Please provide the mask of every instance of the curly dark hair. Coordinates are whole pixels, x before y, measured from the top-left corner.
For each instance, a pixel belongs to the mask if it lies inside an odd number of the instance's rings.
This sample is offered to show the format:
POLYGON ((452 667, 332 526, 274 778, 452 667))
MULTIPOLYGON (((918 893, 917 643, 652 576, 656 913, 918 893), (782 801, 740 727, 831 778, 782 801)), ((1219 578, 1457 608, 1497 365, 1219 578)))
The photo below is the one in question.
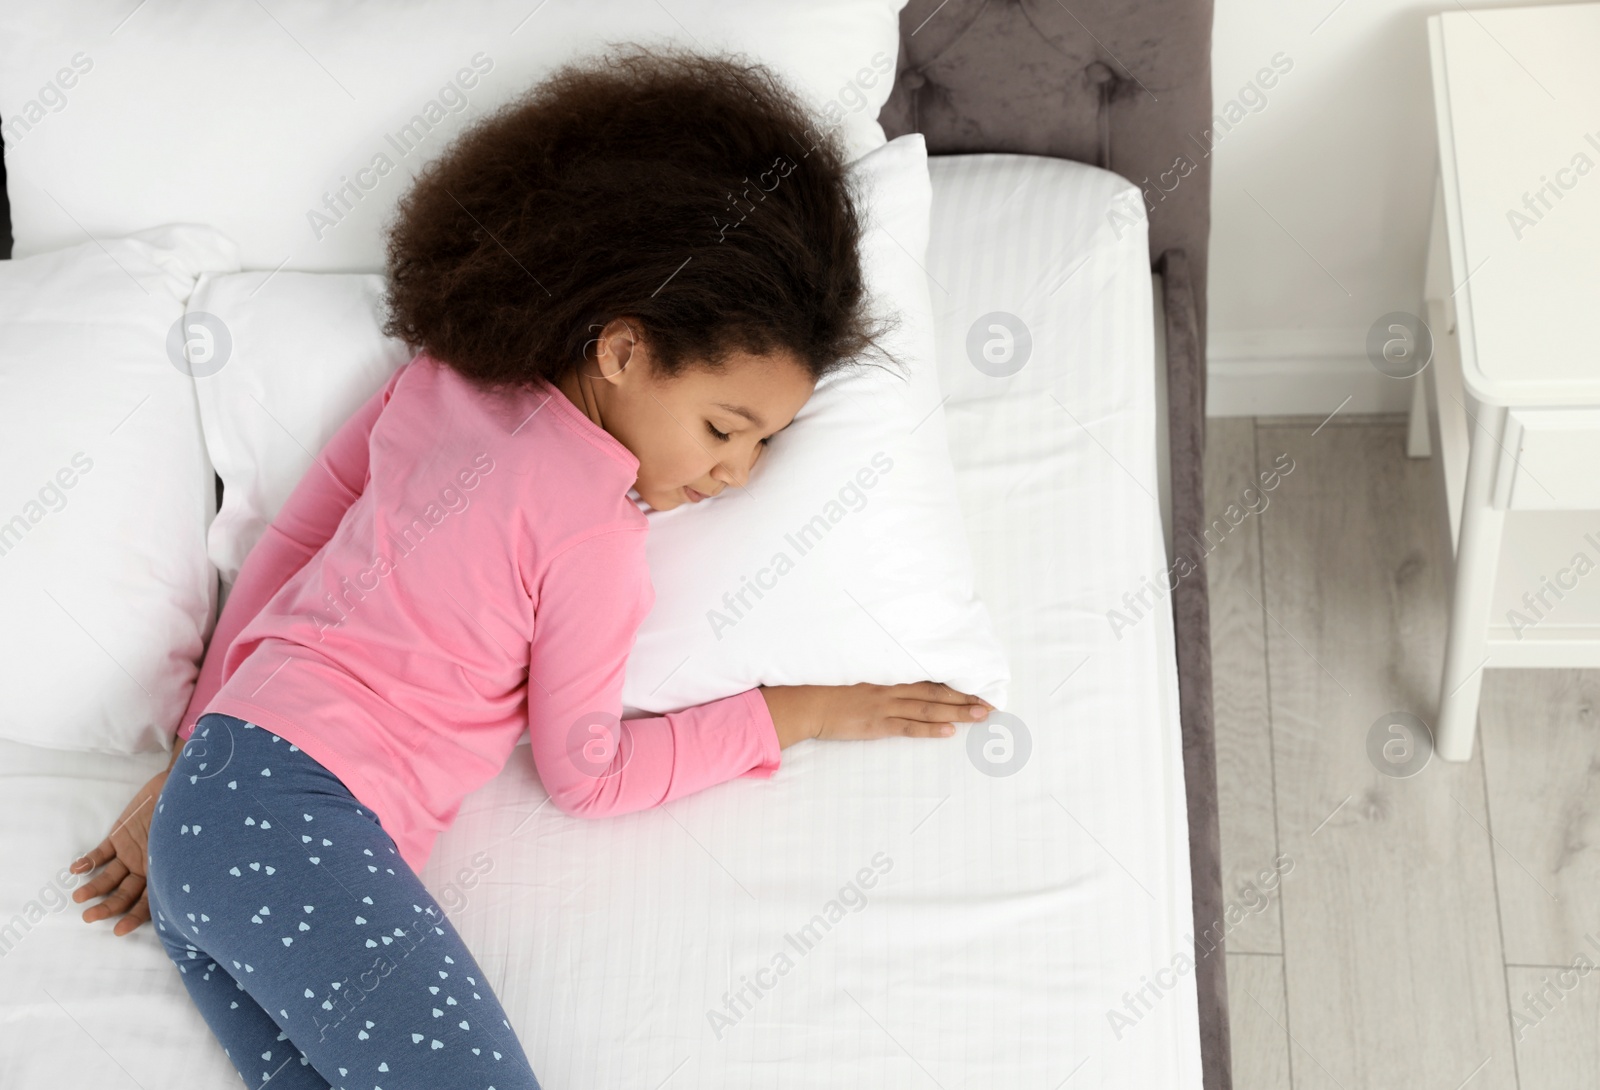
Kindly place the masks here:
POLYGON ((789 349, 817 380, 878 344, 887 329, 870 322, 859 250, 862 232, 842 145, 769 68, 732 55, 705 56, 670 47, 612 46, 613 53, 570 63, 523 95, 476 122, 420 173, 389 230, 386 334, 424 351, 486 389, 524 388, 538 377, 556 383, 582 364, 595 333, 622 316, 648 345, 660 373, 670 378, 690 364, 720 369, 734 348, 760 355, 789 349))

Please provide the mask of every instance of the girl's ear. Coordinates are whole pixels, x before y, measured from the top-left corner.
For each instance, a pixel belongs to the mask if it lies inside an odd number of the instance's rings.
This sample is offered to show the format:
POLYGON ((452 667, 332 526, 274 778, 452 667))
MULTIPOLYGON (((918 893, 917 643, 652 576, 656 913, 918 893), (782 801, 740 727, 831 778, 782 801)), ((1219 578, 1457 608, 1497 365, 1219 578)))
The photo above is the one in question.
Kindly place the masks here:
POLYGON ((634 325, 620 317, 610 322, 595 340, 598 377, 616 386, 626 381, 630 370, 634 379, 642 381, 648 369, 647 353, 634 325))

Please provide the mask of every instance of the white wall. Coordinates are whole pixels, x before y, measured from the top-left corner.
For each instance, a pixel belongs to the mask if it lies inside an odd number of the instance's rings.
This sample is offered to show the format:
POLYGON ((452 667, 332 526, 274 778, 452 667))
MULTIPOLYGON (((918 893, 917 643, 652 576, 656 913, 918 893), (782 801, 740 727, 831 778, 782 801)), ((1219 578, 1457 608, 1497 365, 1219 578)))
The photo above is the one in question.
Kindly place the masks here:
MULTIPOLYGON (((1454 5, 1396 0, 1216 0, 1212 78, 1216 112, 1236 101, 1238 122, 1215 139, 1209 277, 1209 412, 1213 415, 1330 413, 1348 396, 1345 412, 1402 411, 1408 406, 1409 383, 1384 377, 1369 364, 1364 343, 1374 321, 1392 311, 1420 313, 1425 251, 1437 158, 1425 16, 1454 5), (1280 52, 1293 66, 1255 82, 1280 52)), ((1467 3, 1467 9, 1532 5, 1493 0, 1467 3)))

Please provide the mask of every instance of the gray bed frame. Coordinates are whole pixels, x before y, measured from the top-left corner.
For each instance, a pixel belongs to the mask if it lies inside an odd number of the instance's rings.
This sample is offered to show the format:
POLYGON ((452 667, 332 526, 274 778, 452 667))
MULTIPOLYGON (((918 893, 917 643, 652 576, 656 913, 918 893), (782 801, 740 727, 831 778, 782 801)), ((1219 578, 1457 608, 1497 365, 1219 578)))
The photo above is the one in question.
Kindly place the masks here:
MULTIPOLYGON (((1167 445, 1170 463, 1170 526, 1174 565, 1184 556, 1195 569, 1173 591, 1195 936, 1218 935, 1223 914, 1207 585, 1203 547, 1204 493, 1206 259, 1209 228, 1212 0, 1020 0, 910 0, 901 15, 901 47, 893 91, 878 118, 889 138, 921 131, 930 154, 1012 153, 1069 158, 1110 169, 1140 186, 1146 197, 1152 270, 1160 275, 1166 353, 1167 445)), ((1203 1076, 1205 1090, 1230 1090, 1232 1082, 1225 958, 1222 947, 1197 940, 1195 954, 1203 1076)))

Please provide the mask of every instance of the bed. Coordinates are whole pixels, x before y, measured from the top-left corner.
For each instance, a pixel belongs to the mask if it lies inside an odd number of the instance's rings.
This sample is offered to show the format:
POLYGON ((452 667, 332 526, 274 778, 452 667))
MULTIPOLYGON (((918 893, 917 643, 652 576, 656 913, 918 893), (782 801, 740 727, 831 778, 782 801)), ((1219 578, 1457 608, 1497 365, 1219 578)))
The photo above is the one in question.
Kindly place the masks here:
MULTIPOLYGON (((797 747, 771 782, 736 781, 652 811, 589 823, 556 812, 528 763, 517 761, 465 803, 422 875, 483 965, 547 1087, 1041 1086, 1226 1088, 1230 1085, 1206 602, 1201 536, 1207 158, 1194 148, 1209 121, 1209 3, 1065 7, 929 1, 906 6, 895 89, 880 118, 887 133, 924 132, 935 190, 929 258, 949 441, 981 595, 1012 660, 1011 712, 1028 725, 1029 755, 1014 775, 981 775, 957 742, 797 747), (965 352, 970 317, 1043 296, 1072 318, 1038 336, 1030 368, 999 397, 965 352), (1127 603, 1182 560, 1186 576, 1144 610, 1127 603), (1106 230, 1141 202, 1148 208, 1149 232, 1106 230)), ((237 1075, 207 1032, 149 929, 120 940, 60 904, 20 932, 6 926, 68 857, 100 836, 135 787, 165 760, 69 753, 0 741, 0 1085, 28 1089, 76 1081, 190 1088, 230 1084, 237 1075)))

